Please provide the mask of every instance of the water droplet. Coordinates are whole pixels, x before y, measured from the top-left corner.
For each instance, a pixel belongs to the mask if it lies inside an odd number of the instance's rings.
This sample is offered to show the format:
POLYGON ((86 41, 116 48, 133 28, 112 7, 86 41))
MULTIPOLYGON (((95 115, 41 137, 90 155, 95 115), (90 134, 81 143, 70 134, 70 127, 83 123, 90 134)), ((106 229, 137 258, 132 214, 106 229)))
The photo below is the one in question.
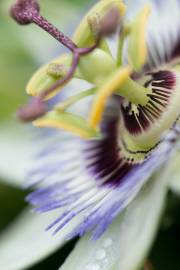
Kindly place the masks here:
POLYGON ((85 269, 86 270, 100 270, 100 266, 97 264, 88 264, 85 269))
POLYGON ((108 238, 104 240, 103 245, 105 247, 110 247, 111 246, 113 242, 111 238, 108 238))
POLYGON ((96 259, 99 260, 103 260, 106 256, 106 251, 103 249, 99 249, 98 251, 97 249, 96 255, 96 259))

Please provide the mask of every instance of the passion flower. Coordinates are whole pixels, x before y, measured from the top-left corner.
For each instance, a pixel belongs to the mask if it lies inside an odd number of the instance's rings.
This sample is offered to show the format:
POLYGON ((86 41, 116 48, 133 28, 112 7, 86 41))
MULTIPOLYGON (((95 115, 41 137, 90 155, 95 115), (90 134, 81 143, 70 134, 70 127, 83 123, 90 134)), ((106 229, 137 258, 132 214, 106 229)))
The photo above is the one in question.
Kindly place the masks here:
MULTIPOLYGON (((93 237, 96 239, 102 235, 114 218, 122 212, 132 201, 150 178, 163 164, 167 164, 176 149, 176 145, 179 139, 180 91, 180 23, 178 11, 174 15, 175 24, 165 18, 168 1, 151 1, 129 20, 126 16, 126 7, 122 0, 104 0, 97 3, 81 22, 72 40, 41 16, 39 6, 35 0, 18 0, 11 10, 12 17, 20 24, 34 23, 46 31, 71 52, 64 54, 39 70, 32 78, 27 87, 27 93, 34 96, 35 101, 21 110, 20 119, 33 121, 34 126, 64 130, 55 135, 50 135, 50 145, 38 155, 41 162, 30 173, 31 180, 30 185, 34 183, 39 187, 26 199, 35 206, 38 212, 45 212, 60 208, 65 210, 47 229, 55 228, 55 234, 79 214, 83 214, 82 220, 73 231, 70 236, 80 235, 93 230, 93 237), (63 92, 63 87, 75 78, 84 80, 91 84, 92 88, 81 91, 77 94, 71 95, 63 92), (113 57, 107 43, 106 37, 113 34, 117 36, 117 55, 113 57), (48 107, 44 106, 48 100, 57 95, 61 91, 61 101, 48 107), (72 107, 78 103, 86 106, 81 114, 72 107), (157 22, 157 30, 153 27, 157 22), (162 10, 159 18, 159 10, 162 10), (91 103, 87 97, 91 98, 91 103)), ((173 0, 173 10, 179 10, 179 1, 173 0)))

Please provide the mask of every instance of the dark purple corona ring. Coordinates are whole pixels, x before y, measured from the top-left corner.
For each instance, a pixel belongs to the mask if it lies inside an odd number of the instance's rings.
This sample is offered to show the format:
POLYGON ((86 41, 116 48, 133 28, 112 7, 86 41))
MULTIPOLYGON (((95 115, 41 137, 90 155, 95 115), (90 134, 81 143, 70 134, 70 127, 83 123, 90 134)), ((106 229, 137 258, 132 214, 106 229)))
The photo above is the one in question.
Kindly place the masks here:
MULTIPOLYGON (((180 0, 167 1, 150 0, 151 10, 151 15, 147 24, 145 39, 148 53, 144 64, 139 71, 134 68, 125 89, 121 88, 113 93, 106 102, 99 128, 101 136, 92 137, 88 140, 83 140, 67 132, 51 130, 42 131, 45 143, 35 158, 35 165, 29 173, 29 179, 28 186, 35 189, 26 199, 33 205, 38 212, 46 212, 61 208, 63 209, 55 221, 50 224, 47 229, 54 229, 54 234, 61 230, 65 225, 78 217, 79 222, 68 237, 80 236, 89 231, 93 231, 93 238, 96 239, 102 235, 109 225, 134 199, 147 182, 163 166, 167 166, 170 159, 175 152, 180 135, 179 119, 180 113, 180 22, 179 14, 180 6, 180 0), (167 15, 170 9, 173 16, 173 24, 167 15), (124 96, 120 90, 124 90, 124 96)), ((109 60, 112 56, 107 49, 102 49, 102 41, 106 43, 106 36, 116 33, 121 42, 119 47, 121 60, 112 58, 115 63, 115 72, 129 64, 131 56, 136 59, 136 55, 127 50, 130 40, 122 40, 127 33, 131 39, 131 34, 135 10, 128 11, 124 21, 119 15, 117 8, 111 8, 101 20, 93 36, 95 41, 93 46, 80 48, 68 37, 40 15, 40 9, 37 1, 29 0, 18 0, 11 10, 12 17, 20 24, 25 25, 32 22, 47 32, 68 49, 73 58, 70 68, 63 77, 57 79, 49 88, 45 89, 26 106, 19 111, 19 117, 25 121, 31 121, 37 118, 50 121, 50 117, 55 115, 53 122, 60 120, 64 112, 51 108, 49 113, 44 99, 56 89, 71 80, 80 66, 82 57, 98 50, 109 60), (132 20, 132 24, 128 23, 128 19, 132 20)), ((83 116, 88 114, 90 110, 90 100, 85 98, 77 101, 81 104, 72 109, 72 114, 67 110, 65 116, 83 116)), ((114 73, 110 70, 106 72, 101 82, 96 84, 97 90, 91 95, 96 98, 106 78, 112 78, 114 73)), ((103 68, 109 65, 101 58, 102 65, 96 62, 93 67, 97 68, 98 77, 100 81, 103 68)), ((68 95, 68 100, 72 101, 72 96, 68 95)), ((90 128, 85 121, 85 128, 90 128)), ((91 73, 92 69, 83 73, 91 73)), ((91 27, 87 26, 89 32, 91 27)))
POLYGON ((159 119, 162 115, 165 110, 170 106, 171 96, 173 95, 173 91, 176 90, 176 77, 174 73, 170 71, 162 70, 164 71, 159 71, 148 75, 152 77, 148 82, 145 83, 145 87, 152 89, 152 93, 148 94, 149 100, 145 106, 139 105, 137 106, 137 110, 135 113, 132 109, 132 105, 130 102, 127 106, 122 105, 122 111, 125 125, 129 132, 133 134, 137 134, 142 132, 142 130, 145 131, 159 119))

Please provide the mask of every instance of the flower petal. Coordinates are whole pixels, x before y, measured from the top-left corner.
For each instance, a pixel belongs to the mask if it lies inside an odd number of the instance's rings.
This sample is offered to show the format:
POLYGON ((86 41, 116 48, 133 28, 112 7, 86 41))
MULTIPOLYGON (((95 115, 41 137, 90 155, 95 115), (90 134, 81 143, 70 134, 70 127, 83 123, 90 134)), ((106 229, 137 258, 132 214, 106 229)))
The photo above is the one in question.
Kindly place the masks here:
POLYGON ((20 187, 25 179, 26 171, 28 167, 30 156, 33 155, 33 144, 30 139, 31 135, 30 135, 28 127, 24 127, 22 124, 16 123, 8 122, 5 124, 1 124, 0 141, 0 176, 6 183, 20 187))
POLYGON ((151 5, 152 10, 147 29, 147 37, 148 55, 149 55, 148 59, 148 63, 145 67, 145 71, 146 71, 158 68, 163 65, 170 62, 175 61, 180 58, 180 23, 179 16, 180 2, 177 0, 170 1, 166 0, 165 1, 149 0, 151 1, 145 0, 139 0, 135 2, 126 0, 128 7, 129 12, 127 12, 127 19, 131 19, 134 15, 136 13, 141 9, 147 4, 151 5))
MULTIPOLYGON (((141 162, 136 163, 125 171, 122 168, 122 160, 119 161, 119 165, 113 166, 111 170, 107 171, 106 175, 102 175, 103 169, 101 167, 98 176, 88 170, 87 165, 89 150, 82 151, 84 145, 80 139, 65 135, 65 140, 62 135, 53 136, 53 140, 49 138, 49 147, 44 151, 39 154, 40 162, 36 162, 36 168, 30 174, 31 181, 30 184, 34 185, 41 182, 41 187, 28 196, 28 201, 35 205, 38 212, 46 212, 60 208, 65 207, 63 214, 59 215, 50 225, 47 229, 54 229, 54 233, 57 233, 73 219, 81 213, 83 213, 84 218, 70 235, 71 238, 77 235, 83 235, 84 233, 93 229, 93 237, 96 239, 100 237, 118 214, 122 212, 137 195, 140 190, 152 174, 160 168, 162 164, 166 162, 170 157, 175 148, 173 144, 177 141, 173 130, 165 137, 165 141, 159 145, 157 149, 149 156, 141 162)), ((89 151, 95 154, 97 145, 93 140, 86 144, 92 143, 92 146, 89 151)), ((104 156, 108 158, 108 164, 113 164, 113 159, 107 151, 104 156)), ((115 144, 115 139, 113 136, 112 140, 115 144)), ((101 138, 97 143, 102 143, 101 138)))
POLYGON ((66 112, 65 112, 52 111, 47 114, 41 118, 40 118, 35 121, 34 120, 34 125, 38 127, 46 127, 61 128, 74 134, 86 139, 94 137, 98 137, 99 135, 98 131, 90 126, 82 117, 66 112))
POLYGON ((54 238, 48 234, 44 230, 44 226, 49 220, 53 218, 54 214, 55 213, 44 216, 30 212, 30 209, 26 209, 6 230, 0 236, 0 269, 13 270, 22 269, 26 269, 31 266, 45 258, 59 248, 65 243, 65 236, 73 229, 73 224, 72 224, 64 229, 59 237, 54 238))
POLYGON ((64 270, 77 270, 81 269, 86 270, 101 270, 99 269, 108 270, 112 269, 115 270, 135 270, 141 267, 156 234, 160 218, 164 207, 165 197, 167 189, 167 186, 165 181, 163 175, 157 175, 154 180, 151 180, 149 184, 142 190, 136 199, 121 216, 117 218, 101 238, 95 242, 89 239, 91 235, 87 235, 80 240, 74 250, 67 259, 63 266, 59 269, 64 270))

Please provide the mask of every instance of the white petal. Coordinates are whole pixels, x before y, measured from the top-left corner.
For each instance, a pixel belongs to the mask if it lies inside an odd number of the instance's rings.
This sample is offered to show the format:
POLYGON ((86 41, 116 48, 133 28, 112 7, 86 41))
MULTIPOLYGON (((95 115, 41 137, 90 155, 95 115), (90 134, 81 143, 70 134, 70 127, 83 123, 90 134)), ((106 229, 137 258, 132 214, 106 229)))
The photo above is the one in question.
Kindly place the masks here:
POLYGON ((31 128, 16 122, 12 123, 7 122, 5 125, 1 124, 0 131, 0 178, 8 184, 17 186, 21 186, 25 179, 26 171, 28 167, 29 160, 32 158, 32 154, 33 148, 32 139, 30 133, 32 133, 31 128))
POLYGON ((0 235, 0 269, 9 270, 17 270, 26 269, 30 266, 33 265, 49 255, 62 246, 65 242, 65 237, 73 228, 73 224, 67 226, 55 237, 45 231, 45 226, 51 222, 54 217, 54 213, 46 215, 41 214, 37 214, 30 212, 30 209, 26 209, 13 224, 0 235))
POLYGON ((163 175, 159 175, 147 185, 145 189, 143 189, 137 198, 120 217, 116 219, 110 227, 100 239, 96 241, 90 241, 90 235, 87 235, 80 240, 74 250, 60 269, 63 270, 77 270, 81 269, 86 270, 113 270, 135 270, 142 266, 154 238, 156 234, 159 222, 164 206, 165 197, 167 189, 167 184, 163 175))

